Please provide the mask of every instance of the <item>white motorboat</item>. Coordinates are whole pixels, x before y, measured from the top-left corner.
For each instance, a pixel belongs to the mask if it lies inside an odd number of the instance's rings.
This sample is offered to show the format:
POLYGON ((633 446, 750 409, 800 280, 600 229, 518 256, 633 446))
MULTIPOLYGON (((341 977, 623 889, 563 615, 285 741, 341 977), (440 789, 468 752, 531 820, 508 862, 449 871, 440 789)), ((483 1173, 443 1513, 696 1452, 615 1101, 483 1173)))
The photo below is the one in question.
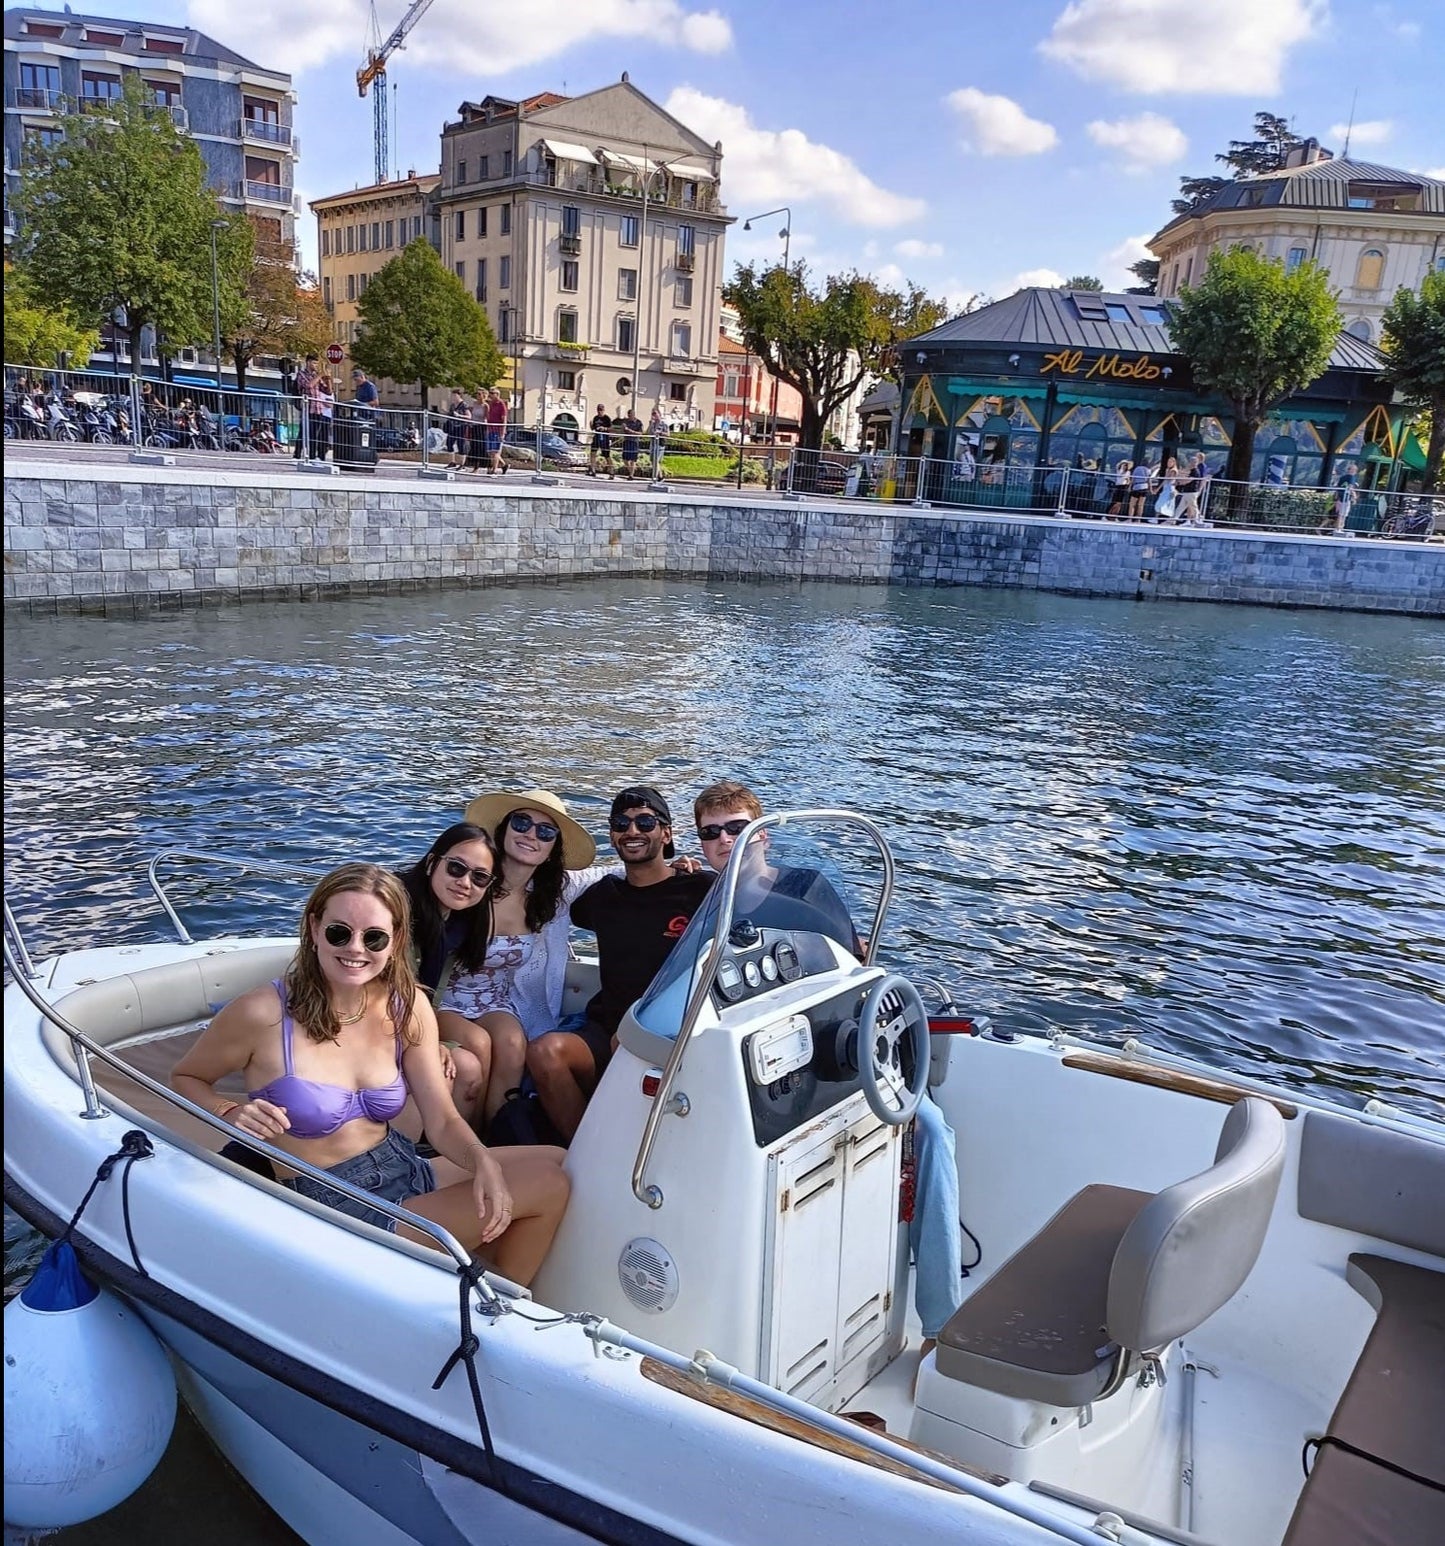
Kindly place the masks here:
MULTIPOLYGON (((777 854, 798 831, 820 831, 875 895, 866 961, 796 912, 777 916, 732 865, 633 1012, 568 1157, 573 1199, 551 1253, 530 1293, 477 1269, 442 1231, 428 1250, 313 1203, 218 1154, 235 1131, 168 1092, 164 1074, 219 1005, 285 969, 293 938, 191 940, 157 881, 180 941, 31 957, 6 906, 5 1175, 8 1203, 48 1235, 62 1230, 106 1159, 138 1128, 155 1151, 97 1190, 74 1231, 84 1268, 133 1306, 172 1355, 185 1400, 243 1477, 309 1542, 671 1542, 806 1546, 1030 1546, 1063 1540, 1262 1546, 1408 1546, 1445 1538, 1445 1127, 1374 1099, 1352 1109, 1130 1047, 1000 1034, 932 1035, 918 992, 878 964, 894 872, 878 829, 840 811, 767 817, 777 854), (900 1207, 907 1116, 929 1077, 956 1135, 963 1217, 980 1250, 962 1309, 920 1361, 900 1207)), ((585 1002, 590 969, 578 963, 567 993, 585 1002)))

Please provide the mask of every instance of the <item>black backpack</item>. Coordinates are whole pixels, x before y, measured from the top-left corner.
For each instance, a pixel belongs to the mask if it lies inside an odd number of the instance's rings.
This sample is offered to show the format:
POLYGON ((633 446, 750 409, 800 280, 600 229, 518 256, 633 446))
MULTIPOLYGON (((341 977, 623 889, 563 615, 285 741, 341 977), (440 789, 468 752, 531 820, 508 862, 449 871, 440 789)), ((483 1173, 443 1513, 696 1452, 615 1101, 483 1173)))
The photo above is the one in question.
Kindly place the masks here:
POLYGON ((507 1091, 502 1105, 488 1127, 486 1141, 489 1147, 541 1145, 555 1145, 566 1147, 566 1143, 547 1116, 535 1091, 524 1092, 517 1087, 507 1091))

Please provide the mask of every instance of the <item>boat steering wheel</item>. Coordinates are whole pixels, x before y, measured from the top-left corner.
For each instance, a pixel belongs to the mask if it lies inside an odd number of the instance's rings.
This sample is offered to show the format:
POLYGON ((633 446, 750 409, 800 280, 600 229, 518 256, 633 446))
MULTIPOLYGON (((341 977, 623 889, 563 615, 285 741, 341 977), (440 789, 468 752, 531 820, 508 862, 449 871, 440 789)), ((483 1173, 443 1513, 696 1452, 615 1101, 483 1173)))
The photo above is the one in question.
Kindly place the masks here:
POLYGON ((927 1088, 930 1058, 930 1036, 927 1011, 917 990, 902 976, 890 973, 876 982, 868 992, 859 1011, 856 1047, 861 1087, 870 1109, 884 1124, 900 1127, 912 1119, 927 1088))

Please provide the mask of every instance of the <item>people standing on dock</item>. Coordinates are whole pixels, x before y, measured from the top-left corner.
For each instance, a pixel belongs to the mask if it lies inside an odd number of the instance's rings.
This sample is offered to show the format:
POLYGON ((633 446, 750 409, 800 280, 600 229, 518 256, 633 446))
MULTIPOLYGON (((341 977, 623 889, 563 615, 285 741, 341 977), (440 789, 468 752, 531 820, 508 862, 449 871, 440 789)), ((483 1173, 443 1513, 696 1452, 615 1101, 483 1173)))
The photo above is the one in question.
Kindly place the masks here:
POLYGON ((622 434, 621 457, 625 476, 630 482, 636 475, 636 470, 640 452, 640 437, 644 428, 633 407, 629 407, 625 416, 621 421, 622 434))
POLYGON ((649 421, 648 432, 650 440, 650 450, 652 474, 653 481, 659 481, 662 475, 662 462, 665 446, 667 427, 659 404, 654 404, 649 421))
POLYGON ((487 421, 486 416, 487 400, 485 394, 481 394, 477 398, 468 426, 467 451, 462 470, 476 473, 483 470, 486 458, 487 421))
POLYGON ((1146 459, 1133 464, 1130 473, 1129 499, 1127 515, 1130 520, 1143 520, 1153 481, 1153 472, 1146 459))
MULTIPOLYGON (((485 409, 486 425, 486 446, 490 472, 499 475, 505 472, 502 457, 502 447, 507 425, 508 412, 506 403, 500 390, 493 386, 488 392, 485 409)), ((540 448, 536 467, 540 470, 540 448)))
POLYGON ((589 475, 597 476, 599 462, 605 466, 610 477, 615 477, 611 456, 611 430, 613 422, 605 407, 599 405, 590 422, 592 436, 588 461, 589 475))
POLYGON ((321 374, 312 388, 310 413, 311 453, 313 460, 325 460, 331 450, 335 400, 333 385, 330 375, 321 374))
POLYGON ((471 410, 464 395, 459 388, 453 388, 446 424, 446 451, 454 458, 449 465, 452 470, 460 469, 464 464, 471 418, 471 410))
MULTIPOLYGON (((308 417, 307 429, 309 438, 311 428, 309 419, 314 390, 320 374, 318 356, 314 353, 308 353, 295 379, 295 390, 300 403, 300 412, 308 417)), ((298 433, 294 454, 297 460, 301 460, 303 449, 303 437, 298 433)))
POLYGON ((1179 524, 1190 525, 1200 525, 1200 515, 1198 501, 1200 486, 1196 463, 1195 467, 1187 470, 1177 479, 1176 492, 1175 519, 1179 524))
POLYGON ((713 883, 711 873, 678 874, 672 863, 675 856, 671 812, 660 792, 648 786, 632 786, 619 792, 612 802, 609 823, 613 846, 623 863, 623 875, 605 874, 571 904, 571 921, 597 935, 600 988, 587 1005, 585 1023, 576 1030, 554 1031, 528 1044, 526 1062, 548 1119, 568 1143, 575 1134, 590 1096, 614 1051, 617 1029, 628 1010, 644 994, 713 883))
MULTIPOLYGON (((523 1285, 536 1275, 561 1220, 570 1193, 561 1150, 543 1146, 488 1150, 455 1109, 442 1076, 437 1021, 411 965, 410 907, 406 890, 394 874, 376 865, 352 863, 330 872, 305 903, 296 954, 282 979, 240 995, 217 1014, 171 1073, 175 1090, 251 1137, 263 1140, 336 1178, 440 1225, 499 1272, 523 1285), (392 1124, 411 1095, 440 1158, 428 1161, 392 1124), (248 1094, 238 1101, 218 1094, 215 1083, 234 1073, 242 1074, 248 1094)), ((282 1184, 359 1220, 430 1246, 432 1238, 318 1180, 298 1173, 282 1184)))
POLYGON ((1358 493, 1358 482, 1353 465, 1347 467, 1337 484, 1331 506, 1330 516, 1320 530, 1338 533, 1344 532, 1358 493))

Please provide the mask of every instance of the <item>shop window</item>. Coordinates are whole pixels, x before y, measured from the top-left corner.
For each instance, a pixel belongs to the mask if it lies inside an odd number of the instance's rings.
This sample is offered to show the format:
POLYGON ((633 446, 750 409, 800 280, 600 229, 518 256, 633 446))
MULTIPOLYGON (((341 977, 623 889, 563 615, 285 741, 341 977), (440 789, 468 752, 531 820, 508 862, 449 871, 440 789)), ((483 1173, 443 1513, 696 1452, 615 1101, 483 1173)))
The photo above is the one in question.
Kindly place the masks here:
POLYGON ((1002 478, 1002 470, 1008 460, 1009 448, 1013 430, 1009 420, 996 413, 984 421, 978 440, 978 465, 985 480, 1002 478))
POLYGON ((1357 263, 1355 278, 1355 288, 1368 291, 1378 291, 1383 283, 1385 255, 1381 249, 1369 248, 1362 252, 1357 263))

